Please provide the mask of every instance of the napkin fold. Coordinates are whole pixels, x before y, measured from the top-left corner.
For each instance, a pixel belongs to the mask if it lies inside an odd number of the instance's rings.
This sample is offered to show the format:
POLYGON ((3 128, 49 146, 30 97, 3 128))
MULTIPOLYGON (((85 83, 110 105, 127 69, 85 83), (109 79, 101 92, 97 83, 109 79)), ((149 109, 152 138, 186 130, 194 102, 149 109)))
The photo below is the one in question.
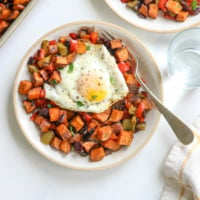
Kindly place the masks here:
POLYGON ((164 166, 164 171, 166 183, 163 193, 160 200, 200 200, 200 115, 192 124, 191 128, 194 130, 195 137, 193 142, 188 145, 184 145, 177 141, 173 146, 168 156, 164 166))

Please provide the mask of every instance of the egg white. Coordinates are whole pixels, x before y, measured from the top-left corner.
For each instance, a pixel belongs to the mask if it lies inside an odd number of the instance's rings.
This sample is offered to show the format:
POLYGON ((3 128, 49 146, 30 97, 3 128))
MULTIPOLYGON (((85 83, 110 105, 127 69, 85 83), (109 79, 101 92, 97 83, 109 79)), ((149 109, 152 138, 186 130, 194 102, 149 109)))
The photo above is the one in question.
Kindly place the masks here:
POLYGON ((62 81, 58 84, 54 86, 44 83, 44 88, 46 92, 46 98, 52 100, 59 106, 63 108, 75 111, 90 112, 99 113, 105 110, 114 103, 126 96, 128 92, 128 88, 122 74, 118 68, 115 59, 109 52, 105 46, 101 44, 88 44, 89 48, 86 53, 76 56, 75 60, 71 66, 74 69, 70 72, 68 64, 63 70, 60 70, 62 81), (106 95, 104 99, 100 101, 90 101, 83 96, 81 90, 88 89, 85 87, 93 87, 96 81, 101 82, 103 88, 106 92, 106 95), (89 82, 91 85, 84 83, 84 77, 86 77, 85 80, 92 80, 89 82))

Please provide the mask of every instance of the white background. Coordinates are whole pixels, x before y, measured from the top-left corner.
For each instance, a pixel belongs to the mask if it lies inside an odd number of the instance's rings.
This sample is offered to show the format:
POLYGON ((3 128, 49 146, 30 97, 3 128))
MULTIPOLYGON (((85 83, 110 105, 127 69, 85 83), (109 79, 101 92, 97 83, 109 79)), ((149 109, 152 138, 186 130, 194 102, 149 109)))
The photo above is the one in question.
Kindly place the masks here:
POLYGON ((163 165, 172 145, 176 139, 168 125, 162 116, 154 135, 148 144, 137 155, 127 162, 117 167, 101 171, 76 171, 59 166, 49 161, 34 150, 25 139, 17 124, 13 109, 12 96, 12 89, 16 71, 21 60, 28 49, 37 39, 48 31, 60 25, 75 21, 84 20, 100 20, 109 22, 123 27, 133 33, 136 37, 142 41, 152 54, 159 66, 163 81, 165 98, 164 103, 187 123, 190 124, 200 113, 200 103, 199 105, 200 94, 199 89, 191 90, 178 89, 175 84, 169 83, 166 71, 167 63, 166 58, 168 45, 175 34, 162 34, 147 32, 132 26, 115 15, 107 6, 103 0, 39 0, 35 6, 0 50, 0 87, 1 91, 0 100, 0 122, 1 126, 0 137, 0 199, 11 200, 69 200, 93 200, 112 199, 119 200, 123 199, 130 200, 158 200, 161 196, 164 185, 163 165))

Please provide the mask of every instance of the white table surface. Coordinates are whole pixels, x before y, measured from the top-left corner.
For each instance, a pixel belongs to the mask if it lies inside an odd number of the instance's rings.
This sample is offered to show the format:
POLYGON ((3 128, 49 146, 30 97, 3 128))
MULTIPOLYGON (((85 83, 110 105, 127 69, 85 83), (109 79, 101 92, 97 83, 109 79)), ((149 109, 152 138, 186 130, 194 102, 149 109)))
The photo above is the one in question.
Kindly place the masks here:
POLYGON ((101 171, 77 171, 61 167, 49 161, 34 150, 25 139, 17 124, 13 109, 12 98, 12 89, 16 71, 21 59, 32 43, 45 33, 55 27, 69 22, 81 20, 100 20, 109 22, 124 27, 138 37, 150 51, 158 64, 163 79, 164 91, 164 103, 186 122, 189 124, 200 114, 200 93, 199 89, 191 90, 179 90, 172 84, 168 82, 168 77, 166 73, 167 64, 166 59, 167 50, 169 43, 175 34, 162 34, 147 32, 132 26, 127 23, 114 14, 107 6, 103 0, 75 0, 71 1, 61 0, 39 0, 30 13, 18 27, 0 50, 0 83, 1 91, 0 106, 1 104, 0 115, 1 130, 0 137, 0 199, 11 200, 64 200, 68 199, 75 200, 93 200, 112 199, 119 200, 123 199, 130 200, 158 200, 161 196, 164 184, 163 164, 172 145, 176 139, 168 125, 162 116, 154 135, 150 141, 137 155, 127 162, 117 167, 101 171))

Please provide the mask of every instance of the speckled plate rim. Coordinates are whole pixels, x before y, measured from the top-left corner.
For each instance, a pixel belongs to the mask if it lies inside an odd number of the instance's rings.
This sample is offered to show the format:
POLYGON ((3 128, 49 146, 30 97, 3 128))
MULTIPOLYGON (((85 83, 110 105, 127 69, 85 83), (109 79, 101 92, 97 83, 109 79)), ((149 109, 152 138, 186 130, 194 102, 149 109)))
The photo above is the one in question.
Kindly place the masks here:
MULTIPOLYGON (((160 85, 159 86, 160 92, 160 96, 161 102, 163 99, 163 85, 161 75, 158 67, 155 61, 150 53, 145 47, 134 35, 122 28, 116 25, 109 23, 101 21, 97 21, 89 20, 87 21, 78 21, 65 24, 54 29, 48 32, 41 37, 32 45, 24 56, 21 62, 20 63, 16 73, 16 76, 13 87, 13 99, 14 111, 17 121, 18 124, 23 134, 26 139, 34 149, 46 158, 51 161, 61 166, 77 170, 85 170, 90 171, 97 170, 101 170, 113 167, 121 164, 133 157, 136 154, 147 144, 152 137, 159 122, 160 118, 160 114, 158 113, 156 118, 155 120, 156 122, 148 135, 145 140, 140 146, 139 148, 138 148, 128 156, 123 158, 117 162, 115 162, 111 164, 103 166, 96 166, 92 168, 90 167, 79 167, 69 164, 67 164, 57 160, 56 158, 53 158, 42 151, 35 145, 33 141, 29 138, 23 125, 19 118, 18 110, 17 106, 18 86, 18 78, 22 69, 23 69, 24 65, 27 61, 27 58, 30 53, 33 49, 35 49, 38 44, 38 42, 55 32, 68 27, 75 25, 87 24, 88 26, 91 25, 98 25, 109 26, 122 32, 126 33, 129 37, 137 42, 147 54, 149 59, 151 59, 151 60, 154 65, 157 72, 160 85)), ((26 115, 25 111, 24 114, 26 115)))
MULTIPOLYGON (((149 32, 162 33, 174 33, 182 31, 186 29, 195 27, 196 26, 200 26, 200 13, 199 16, 199 21, 191 24, 189 24, 185 26, 177 28, 174 28, 170 30, 165 30, 149 28, 148 26, 148 28, 141 24, 139 24, 130 19, 127 19, 126 14, 122 13, 123 12, 119 12, 114 8, 113 4, 110 3, 110 0, 104 0, 104 1, 109 8, 118 16, 128 23, 136 27, 144 30, 149 32)), ((133 15, 135 15, 137 14, 133 12, 133 15)), ((123 5, 121 2, 122 6, 124 6, 126 5, 123 5)), ((117 1, 112 1, 115 2, 117 1)), ((119 1, 121 0, 117 0, 119 1)), ((151 23, 150 21, 149 23, 151 23)), ((182 23, 181 21, 180 23, 182 23)), ((139 17, 138 18, 139 20, 139 17)))

